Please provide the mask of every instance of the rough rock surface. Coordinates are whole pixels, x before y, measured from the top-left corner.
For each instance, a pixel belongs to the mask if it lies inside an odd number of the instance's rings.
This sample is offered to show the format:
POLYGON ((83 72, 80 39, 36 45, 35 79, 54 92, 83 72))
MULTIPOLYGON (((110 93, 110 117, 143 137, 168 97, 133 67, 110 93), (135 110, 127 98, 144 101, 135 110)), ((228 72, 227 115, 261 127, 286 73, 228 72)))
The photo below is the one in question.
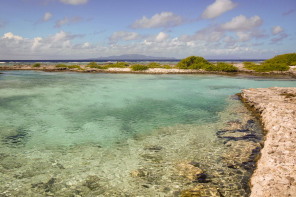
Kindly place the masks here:
POLYGON ((282 197, 295 196, 296 192, 296 156, 295 152, 296 148, 296 88, 281 88, 276 87, 272 88, 250 89, 242 90, 241 94, 243 101, 257 112, 261 117, 264 128, 267 132, 264 147, 261 152, 261 157, 257 164, 257 168, 250 180, 251 188, 251 197, 280 196, 282 197))

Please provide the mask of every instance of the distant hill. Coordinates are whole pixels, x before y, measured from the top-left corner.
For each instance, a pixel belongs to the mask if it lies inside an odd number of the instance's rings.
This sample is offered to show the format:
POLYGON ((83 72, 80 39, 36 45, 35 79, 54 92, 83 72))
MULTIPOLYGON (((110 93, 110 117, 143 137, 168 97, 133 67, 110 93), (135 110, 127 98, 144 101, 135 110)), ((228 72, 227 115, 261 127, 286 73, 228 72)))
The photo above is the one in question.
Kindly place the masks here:
POLYGON ((159 57, 148 56, 139 54, 126 54, 117 56, 112 56, 104 57, 94 58, 94 60, 109 60, 118 61, 122 60, 123 61, 132 60, 136 61, 137 60, 145 61, 145 60, 149 61, 154 60, 178 60, 175 58, 159 57))

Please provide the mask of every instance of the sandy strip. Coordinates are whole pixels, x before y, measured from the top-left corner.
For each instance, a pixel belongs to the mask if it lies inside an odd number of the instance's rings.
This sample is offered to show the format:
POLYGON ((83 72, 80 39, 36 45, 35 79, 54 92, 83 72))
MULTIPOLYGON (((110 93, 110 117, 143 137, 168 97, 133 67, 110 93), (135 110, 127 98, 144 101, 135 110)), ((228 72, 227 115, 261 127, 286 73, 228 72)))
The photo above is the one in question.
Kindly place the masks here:
POLYGON ((268 88, 250 89, 242 90, 241 96, 243 101, 260 115, 264 128, 267 133, 265 138, 264 147, 261 152, 261 157, 257 164, 257 168, 250 180, 251 188, 251 197, 265 197, 269 196, 278 197, 288 197, 296 196, 296 153, 295 155, 296 147, 296 88, 268 88))

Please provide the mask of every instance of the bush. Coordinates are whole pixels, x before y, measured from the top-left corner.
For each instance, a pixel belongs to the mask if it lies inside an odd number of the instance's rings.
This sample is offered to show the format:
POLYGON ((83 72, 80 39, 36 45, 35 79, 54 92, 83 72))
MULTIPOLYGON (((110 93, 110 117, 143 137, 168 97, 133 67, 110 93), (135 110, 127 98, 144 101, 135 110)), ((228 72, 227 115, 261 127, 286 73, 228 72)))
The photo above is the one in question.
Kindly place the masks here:
POLYGON ((151 68, 162 68, 161 64, 154 62, 152 62, 148 64, 148 67, 151 68))
POLYGON ((76 69, 80 69, 82 68, 78 65, 72 65, 67 67, 71 69, 78 68, 76 69))
POLYGON ((216 66, 212 64, 208 64, 208 65, 203 66, 203 69, 207 71, 217 71, 217 66, 216 66))
POLYGON ((210 64, 209 62, 202 57, 195 56, 191 56, 181 60, 176 66, 177 68, 182 69, 202 69, 200 68, 205 67, 210 64))
POLYGON ((252 62, 243 62, 244 66, 244 68, 248 69, 249 70, 255 70, 256 68, 257 66, 258 68, 258 65, 252 62))
POLYGON ((56 67, 60 68, 64 67, 62 68, 69 67, 67 65, 63 64, 59 64, 57 65, 56 66, 56 67))
POLYGON ((258 72, 262 72, 279 71, 285 71, 289 70, 290 67, 287 64, 283 63, 272 63, 264 62, 264 63, 256 67, 254 70, 258 72))
POLYGON ((289 70, 289 66, 288 65, 284 63, 280 63, 269 61, 265 61, 261 64, 257 64, 250 62, 244 62, 244 67, 249 70, 253 70, 257 72, 262 72, 279 71, 285 71, 289 70))
POLYGON ((113 68, 126 68, 130 65, 128 63, 122 62, 118 62, 114 64, 111 64, 113 63, 103 66, 104 69, 113 68))
POLYGON ((163 65, 162 67, 166 69, 171 69, 173 68, 169 65, 163 65))
POLYGON ((226 72, 237 72, 238 70, 239 69, 231 64, 226 63, 222 62, 218 62, 216 68, 217 71, 226 72))
POLYGON ((86 65, 91 68, 95 68, 102 69, 102 67, 95 62, 91 62, 86 65))
POLYGON ((133 71, 138 71, 147 70, 149 67, 145 65, 135 64, 136 65, 132 65, 131 68, 133 71))
POLYGON ((270 59, 264 61, 264 63, 275 64, 285 64, 289 66, 296 62, 296 53, 292 53, 288 54, 278 55, 270 59))
POLYGON ((40 63, 37 63, 33 64, 33 67, 40 67, 42 65, 40 63))

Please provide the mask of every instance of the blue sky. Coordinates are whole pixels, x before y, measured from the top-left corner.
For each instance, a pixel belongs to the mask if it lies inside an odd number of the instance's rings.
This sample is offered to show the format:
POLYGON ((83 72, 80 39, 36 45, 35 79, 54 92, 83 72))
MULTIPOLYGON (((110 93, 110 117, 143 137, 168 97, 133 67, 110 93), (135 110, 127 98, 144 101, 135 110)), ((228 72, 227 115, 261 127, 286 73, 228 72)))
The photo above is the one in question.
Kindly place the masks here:
POLYGON ((152 56, 182 58, 192 55, 202 56, 209 59, 247 58, 269 58, 279 54, 296 52, 296 0, 290 0, 156 0, 0 0, 0 59, 77 59, 126 54, 140 54, 152 56))

